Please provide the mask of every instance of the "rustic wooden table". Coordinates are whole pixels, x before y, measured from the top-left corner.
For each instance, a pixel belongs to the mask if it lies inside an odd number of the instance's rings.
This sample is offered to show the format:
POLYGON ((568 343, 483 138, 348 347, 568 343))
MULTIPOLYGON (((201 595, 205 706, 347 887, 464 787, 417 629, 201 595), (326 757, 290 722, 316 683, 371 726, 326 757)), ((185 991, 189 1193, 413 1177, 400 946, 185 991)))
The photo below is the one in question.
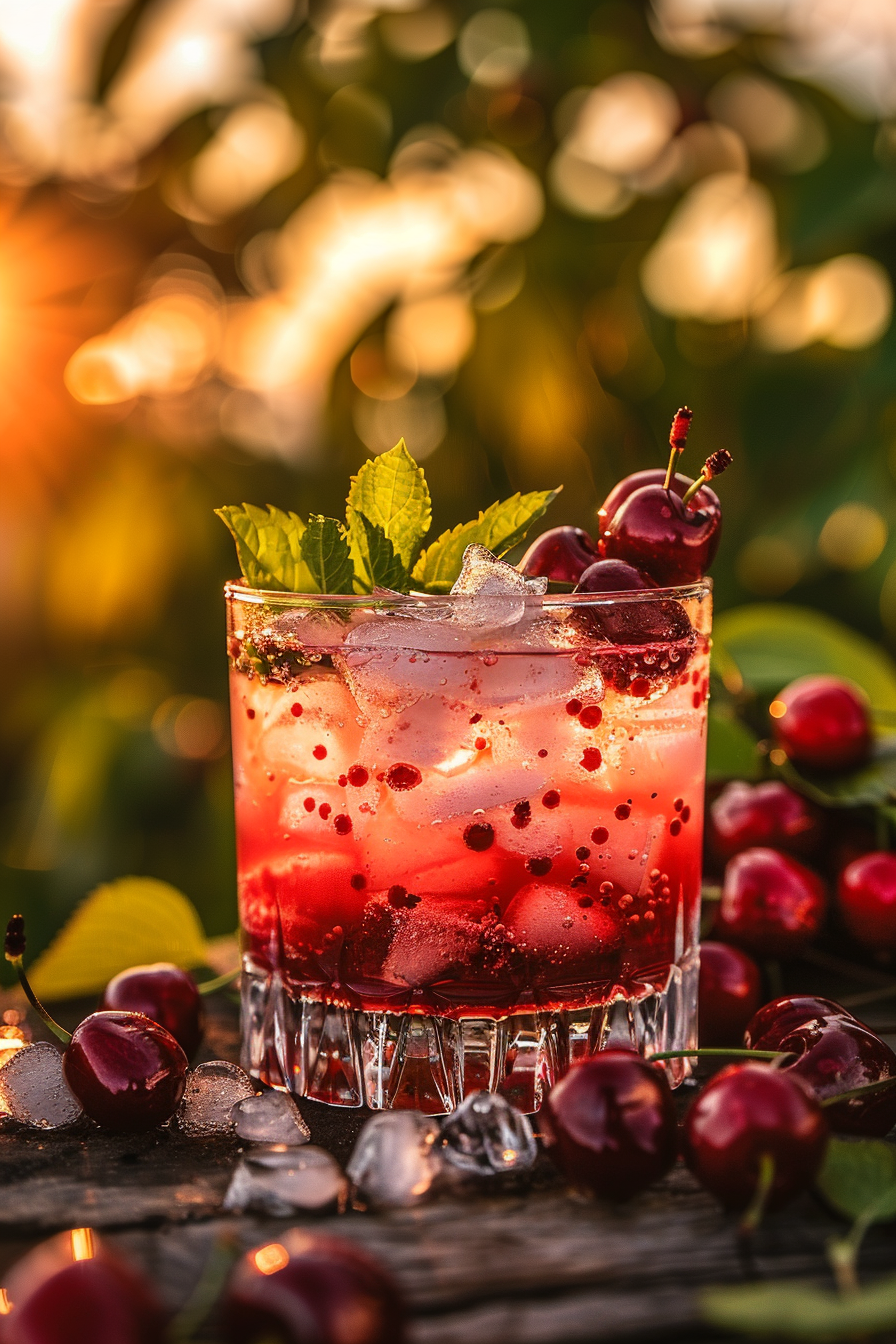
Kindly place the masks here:
MULTIPOLYGON (((769 1220, 759 1233, 749 1262, 738 1247, 734 1224, 679 1166, 657 1187, 620 1209, 610 1208, 568 1192, 545 1158, 530 1176, 439 1198, 417 1209, 376 1214, 352 1209, 340 1216, 277 1219, 222 1214, 221 1203, 240 1149, 236 1139, 194 1140, 166 1130, 139 1137, 108 1136, 93 1129, 80 1132, 28 1132, 10 1127, 0 1131, 0 1276, 25 1250, 53 1232, 82 1224, 98 1228, 144 1267, 174 1310, 189 1299, 222 1233, 247 1248, 280 1235, 286 1226, 307 1225, 363 1243, 388 1266, 406 1294, 412 1315, 411 1344, 572 1344, 579 1341, 718 1341, 722 1336, 700 1324, 699 1297, 701 1287, 753 1277, 811 1275, 829 1281, 823 1243, 839 1225, 811 1195, 769 1220)), ((301 1103, 315 1142, 327 1147, 344 1163, 367 1113, 301 1103)), ((236 1009, 222 996, 217 997, 205 1057, 237 1058, 236 1009)), ((894 1269, 896 1228, 873 1228, 862 1256, 863 1276, 894 1269)), ((212 1320, 197 1337, 215 1339, 212 1320)), ((896 1008, 885 1004, 878 1012, 892 1017, 896 1008)))

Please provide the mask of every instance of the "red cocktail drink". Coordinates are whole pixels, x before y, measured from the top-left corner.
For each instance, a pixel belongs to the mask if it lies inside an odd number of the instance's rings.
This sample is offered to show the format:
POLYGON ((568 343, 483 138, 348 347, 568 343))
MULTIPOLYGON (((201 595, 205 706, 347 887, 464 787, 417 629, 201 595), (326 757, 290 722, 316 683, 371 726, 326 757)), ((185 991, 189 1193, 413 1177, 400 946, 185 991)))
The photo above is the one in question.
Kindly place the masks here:
POLYGON ((227 588, 240 906, 244 935, 245 1063, 257 1077, 316 1099, 344 1104, 449 1111, 474 1086, 501 1090, 523 1109, 538 1109, 544 1090, 574 1057, 624 1040, 647 1053, 694 1044, 710 605, 709 584, 612 595, 352 598, 261 592, 235 583, 227 588))

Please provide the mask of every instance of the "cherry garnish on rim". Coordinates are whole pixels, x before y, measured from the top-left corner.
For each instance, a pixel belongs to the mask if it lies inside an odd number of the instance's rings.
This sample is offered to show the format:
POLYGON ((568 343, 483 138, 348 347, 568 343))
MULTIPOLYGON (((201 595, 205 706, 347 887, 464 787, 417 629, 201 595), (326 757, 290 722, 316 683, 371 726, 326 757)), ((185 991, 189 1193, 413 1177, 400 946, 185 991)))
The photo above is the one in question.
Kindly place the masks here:
POLYGON ((789 856, 767 847, 754 847, 737 855, 726 865, 721 896, 712 932, 724 941, 730 941, 759 956, 784 957, 795 955, 815 937, 821 927, 826 903, 824 884, 816 874, 789 856))
POLYGON ((5 1278, 5 1299, 9 1311, 0 1317, 0 1338, 4 1344, 158 1344, 164 1337, 166 1317, 149 1283, 131 1266, 110 1251, 91 1228, 77 1228, 42 1243, 19 1260, 5 1278))
POLYGON ((108 983, 102 999, 101 1008, 141 1013, 166 1029, 180 1045, 188 1059, 194 1056, 201 1042, 203 1026, 202 998, 194 978, 185 970, 171 963, 156 963, 151 965, 132 967, 119 973, 108 983))
POLYGON ((766 1064, 748 1063, 730 1065, 712 1078, 690 1107, 684 1122, 683 1148, 686 1162, 699 1181, 728 1208, 738 1210, 751 1208, 750 1231, 764 1208, 776 1209, 812 1185, 823 1160, 829 1133, 822 1109, 804 1082, 766 1064))
POLYGON ((601 559, 590 565, 581 576, 574 591, 578 593, 611 593, 652 589, 657 586, 652 580, 631 565, 621 560, 601 559))
POLYGON ((116 1132, 144 1132, 170 1119, 183 1097, 188 1064, 182 1048, 168 1031, 142 1014, 131 1012, 99 1011, 86 1017, 71 1035, 58 1025, 33 993, 23 966, 25 943, 23 916, 18 915, 9 920, 4 953, 15 969, 29 1001, 52 1032, 64 1043, 63 1070, 68 1086, 87 1114, 99 1124, 116 1132))
POLYGON ((276 1340, 288 1344, 340 1344, 350 1338, 352 1344, 401 1344, 405 1337, 405 1313, 398 1290, 384 1270, 368 1254, 344 1240, 310 1233, 296 1228, 288 1231, 275 1241, 247 1252, 234 1269, 220 1308, 220 1327, 226 1339, 234 1344, 260 1344, 276 1340))
POLYGON ((670 454, 667 469, 653 468, 633 473, 625 477, 613 487, 598 512, 601 534, 607 523, 615 514, 624 502, 637 490, 648 485, 660 485, 683 496, 692 485, 691 479, 675 473, 675 467, 686 445, 693 413, 688 407, 680 407, 674 416, 669 436, 670 454))
POLYGON ((755 785, 736 780, 726 785, 709 809, 708 839, 712 850, 722 859, 728 859, 748 848, 765 846, 801 854, 809 854, 817 847, 821 834, 821 818, 819 810, 780 780, 767 780, 755 785))
POLYGON ((629 1050, 608 1048, 574 1065, 552 1090, 541 1113, 544 1140, 551 1156, 571 1183, 613 1201, 626 1201, 666 1174, 675 1161, 677 1146, 675 1107, 664 1071, 629 1050))
POLYGON ((845 867, 839 875, 837 893, 840 910, 849 931, 858 941, 873 949, 896 949, 896 854, 884 851, 873 851, 856 859, 845 867))
POLYGON ((698 1022, 700 1046, 715 1047, 740 1045, 745 1028, 761 1003, 761 977, 758 967, 746 953, 728 944, 702 940, 700 949, 699 998, 698 1022))
POLYGON ((670 489, 660 485, 647 486, 635 491, 609 520, 600 540, 605 557, 622 559, 647 573, 663 587, 696 582, 705 574, 716 554, 721 534, 721 506, 717 496, 705 484, 730 465, 730 455, 723 449, 707 460, 703 473, 682 498, 670 489))
POLYGON ((869 755, 872 737, 867 700, 858 687, 839 677, 827 675, 813 675, 800 678, 788 685, 772 702, 769 709, 777 742, 791 760, 800 765, 823 770, 845 770, 861 764, 869 755))
POLYGON ((550 581, 577 584, 585 570, 599 558, 598 548, 593 540, 584 530, 570 526, 558 526, 543 533, 531 544, 519 564, 520 571, 528 577, 547 577, 550 581))

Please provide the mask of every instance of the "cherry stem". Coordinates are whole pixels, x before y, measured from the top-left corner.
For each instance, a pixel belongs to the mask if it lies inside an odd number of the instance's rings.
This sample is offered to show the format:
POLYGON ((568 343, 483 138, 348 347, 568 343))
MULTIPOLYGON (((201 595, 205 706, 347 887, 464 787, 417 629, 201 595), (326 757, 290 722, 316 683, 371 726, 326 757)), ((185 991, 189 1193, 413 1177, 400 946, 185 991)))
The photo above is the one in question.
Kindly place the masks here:
POLYGON ((191 1295, 170 1324, 166 1337, 176 1344, 193 1340, 197 1332, 207 1319, 219 1297, 235 1261, 240 1253, 240 1246, 233 1233, 226 1232, 219 1235, 213 1243, 199 1279, 191 1295))
POLYGON ((702 473, 691 485, 687 490, 682 498, 682 505, 686 507, 703 485, 707 484, 711 478, 706 473, 702 473))
POLYGON ((739 1232, 742 1238, 750 1238, 759 1226, 765 1211, 766 1204, 774 1182, 775 1174, 775 1161, 770 1153, 762 1153, 759 1159, 759 1170, 756 1188, 752 1199, 739 1225, 739 1232))
POLYGON ((55 1021, 33 991, 23 966, 21 956, 11 956, 7 955, 7 959, 15 969, 20 983, 30 1004, 38 1014, 52 1033, 66 1046, 70 1043, 72 1036, 55 1021))
POLYGON ((778 1060, 788 1058, 789 1052, 755 1050, 744 1048, 713 1048, 706 1047, 690 1050, 680 1050, 655 1053, 647 1057, 650 1062, 660 1061, 679 1058, 728 1057, 738 1057, 756 1060, 778 1060))
POLYGON ((841 1102, 850 1100, 854 1098, 858 1098, 884 1090, 896 1084, 896 1077, 889 1077, 857 1088, 833 1095, 822 1100, 820 1104, 823 1108, 838 1104, 841 1102))
POLYGON ((688 407, 680 407, 673 418, 669 439, 671 451, 663 488, 669 490, 677 462, 685 447, 693 414, 688 407))
POLYGON ((239 967, 231 971, 220 975, 197 986, 198 992, 203 996, 211 994, 226 987, 235 981, 241 974, 241 969, 239 967))

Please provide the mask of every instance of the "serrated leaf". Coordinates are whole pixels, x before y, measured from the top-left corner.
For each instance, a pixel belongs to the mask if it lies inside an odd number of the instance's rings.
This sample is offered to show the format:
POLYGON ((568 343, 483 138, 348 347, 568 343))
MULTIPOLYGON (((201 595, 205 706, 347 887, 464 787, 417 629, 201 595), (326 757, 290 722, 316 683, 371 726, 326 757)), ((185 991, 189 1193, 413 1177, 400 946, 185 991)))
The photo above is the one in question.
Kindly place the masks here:
POLYGON ((431 524, 431 500, 424 473, 411 456, 402 438, 394 448, 367 461, 352 479, 347 501, 347 519, 351 529, 354 513, 361 513, 384 533, 406 570, 410 569, 421 543, 431 524))
POLYGON ((851 1220, 863 1217, 869 1222, 888 1221, 896 1218, 896 1146, 880 1140, 848 1140, 832 1138, 829 1142, 824 1164, 816 1182, 819 1193, 834 1210, 851 1220))
POLYGON ((225 506, 215 511, 228 527, 235 540, 238 558, 243 576, 252 587, 276 591, 307 592, 317 591, 311 572, 304 560, 301 545, 306 526, 297 515, 271 506, 264 508, 248 504, 240 506, 225 506))
POLYGON ((112 976, 132 965, 169 961, 188 968, 205 962, 205 936, 195 908, 183 894, 166 882, 144 877, 125 877, 96 888, 79 906, 52 943, 29 970, 29 978, 38 997, 50 1001, 101 992, 112 976))
POLYGON ((518 493, 506 500, 493 504, 476 519, 445 532, 424 551, 412 573, 413 580, 429 592, 448 592, 461 570, 463 554, 468 545, 477 543, 485 546, 499 558, 524 539, 531 526, 546 510, 559 493, 558 489, 551 491, 537 491, 522 495, 518 493))
POLYGON ((331 594, 352 594, 354 570, 344 527, 337 520, 320 515, 311 515, 301 539, 301 553, 316 586, 316 591, 331 594))
POLYGON ((716 621, 713 634, 714 660, 720 647, 724 656, 736 665, 747 688, 770 699, 790 681, 810 673, 829 673, 850 679, 863 688, 875 709, 896 709, 896 666, 881 647, 833 618, 816 611, 790 604, 752 604, 723 613, 716 621))
POLYGON ((399 591, 406 591, 408 580, 408 571, 383 529, 357 510, 351 510, 350 514, 349 533, 349 543, 355 568, 356 576, 367 592, 378 586, 399 591))
POLYGON ((771 1281, 705 1289, 701 1295, 701 1315, 713 1326, 753 1336, 804 1340, 819 1344, 892 1329, 896 1324, 896 1277, 889 1277, 854 1292, 841 1294, 809 1284, 790 1281, 771 1281))

